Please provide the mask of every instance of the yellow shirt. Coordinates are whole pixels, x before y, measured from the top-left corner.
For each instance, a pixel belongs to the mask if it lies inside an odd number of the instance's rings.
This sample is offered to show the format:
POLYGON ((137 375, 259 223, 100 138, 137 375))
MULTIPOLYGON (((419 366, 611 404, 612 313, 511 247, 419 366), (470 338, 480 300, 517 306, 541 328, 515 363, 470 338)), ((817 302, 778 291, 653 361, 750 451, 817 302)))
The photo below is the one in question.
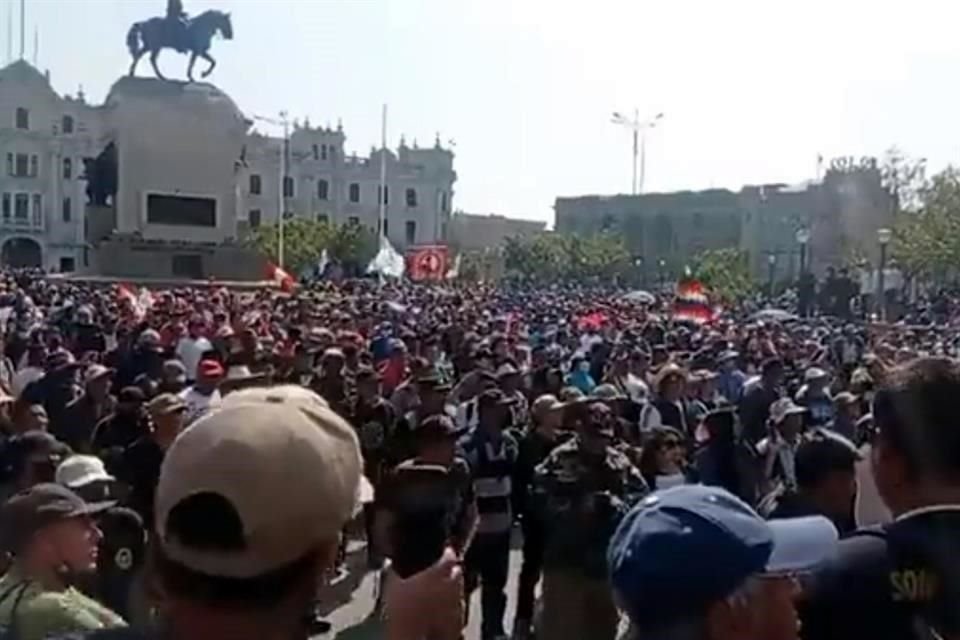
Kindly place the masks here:
POLYGON ((5 596, 0 603, 0 627, 9 630, 15 626, 18 640, 43 640, 52 635, 127 626, 124 620, 118 615, 72 587, 59 591, 45 590, 38 582, 26 580, 14 567, 0 578, 0 596, 5 596))

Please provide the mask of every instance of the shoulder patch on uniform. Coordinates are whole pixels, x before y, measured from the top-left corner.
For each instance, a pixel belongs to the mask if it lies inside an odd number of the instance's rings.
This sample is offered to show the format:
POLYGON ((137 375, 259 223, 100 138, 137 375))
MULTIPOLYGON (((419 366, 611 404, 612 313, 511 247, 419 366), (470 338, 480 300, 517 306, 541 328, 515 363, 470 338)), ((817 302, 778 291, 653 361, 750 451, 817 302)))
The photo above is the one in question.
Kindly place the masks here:
POLYGON ((133 565, 133 554, 130 548, 124 547, 117 551, 114 557, 114 562, 117 567, 125 571, 127 571, 131 569, 133 565))

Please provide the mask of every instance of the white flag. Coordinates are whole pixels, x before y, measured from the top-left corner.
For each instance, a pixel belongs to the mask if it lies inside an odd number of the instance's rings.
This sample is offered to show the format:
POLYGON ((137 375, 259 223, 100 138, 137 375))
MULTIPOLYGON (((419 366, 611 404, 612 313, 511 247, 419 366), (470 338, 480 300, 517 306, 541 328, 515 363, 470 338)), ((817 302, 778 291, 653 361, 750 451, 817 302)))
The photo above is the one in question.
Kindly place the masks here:
POLYGON ((455 258, 450 268, 446 274, 446 279, 450 280, 458 278, 460 269, 461 262, 461 258, 462 254, 458 254, 455 258))
POLYGON ((405 269, 405 262, 403 256, 398 253, 392 246, 387 238, 382 236, 380 239, 380 249, 368 266, 367 273, 378 273, 382 275, 395 278, 399 278, 403 276, 405 269))

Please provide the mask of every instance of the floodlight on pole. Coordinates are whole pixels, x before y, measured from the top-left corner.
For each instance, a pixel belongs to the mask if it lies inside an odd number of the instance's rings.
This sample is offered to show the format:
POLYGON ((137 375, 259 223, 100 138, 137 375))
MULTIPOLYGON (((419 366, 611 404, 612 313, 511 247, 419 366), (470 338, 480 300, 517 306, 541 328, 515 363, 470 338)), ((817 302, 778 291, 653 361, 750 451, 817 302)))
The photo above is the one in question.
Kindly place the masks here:
POLYGON ((632 173, 631 194, 636 195, 643 192, 645 180, 646 164, 646 132, 654 128, 664 115, 662 112, 644 121, 640 120, 638 109, 634 109, 632 117, 628 117, 618 112, 613 112, 611 122, 631 131, 632 139, 632 173), (638 183, 638 156, 639 158, 639 186, 638 183))

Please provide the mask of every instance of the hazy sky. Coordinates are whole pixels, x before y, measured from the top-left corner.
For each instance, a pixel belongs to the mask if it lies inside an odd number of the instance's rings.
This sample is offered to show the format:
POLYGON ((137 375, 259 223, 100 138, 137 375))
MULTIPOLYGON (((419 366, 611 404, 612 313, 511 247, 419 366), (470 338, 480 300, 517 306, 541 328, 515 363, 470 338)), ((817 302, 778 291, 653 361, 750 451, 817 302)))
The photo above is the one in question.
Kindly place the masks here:
MULTIPOLYGON (((879 154, 893 143, 937 168, 960 158, 960 85, 956 84, 960 65, 960 4, 954 0, 722 0, 269 0, 183 0, 190 15, 215 7, 233 12, 235 40, 215 42, 212 53, 221 64, 210 79, 232 96, 245 113, 273 115, 282 109, 318 124, 343 120, 349 149, 365 154, 379 139, 380 104, 389 103, 389 143, 394 147, 401 135, 432 145, 435 133, 456 141, 455 207, 466 211, 551 220, 555 196, 629 192, 631 166, 629 133, 609 123, 612 110, 666 113, 661 127, 650 133, 646 190, 698 189, 761 182, 797 182, 814 176, 817 156, 879 154)), ((39 67, 49 69, 56 90, 73 93, 81 83, 91 101, 101 101, 112 82, 128 68, 125 33, 132 22, 164 13, 165 0, 27 0, 27 57, 32 60, 34 24, 40 31, 39 67)), ((160 65, 170 77, 182 77, 187 59, 166 51, 160 65)), ((6 5, 20 0, 0 0, 0 56, 6 56, 6 5)))

